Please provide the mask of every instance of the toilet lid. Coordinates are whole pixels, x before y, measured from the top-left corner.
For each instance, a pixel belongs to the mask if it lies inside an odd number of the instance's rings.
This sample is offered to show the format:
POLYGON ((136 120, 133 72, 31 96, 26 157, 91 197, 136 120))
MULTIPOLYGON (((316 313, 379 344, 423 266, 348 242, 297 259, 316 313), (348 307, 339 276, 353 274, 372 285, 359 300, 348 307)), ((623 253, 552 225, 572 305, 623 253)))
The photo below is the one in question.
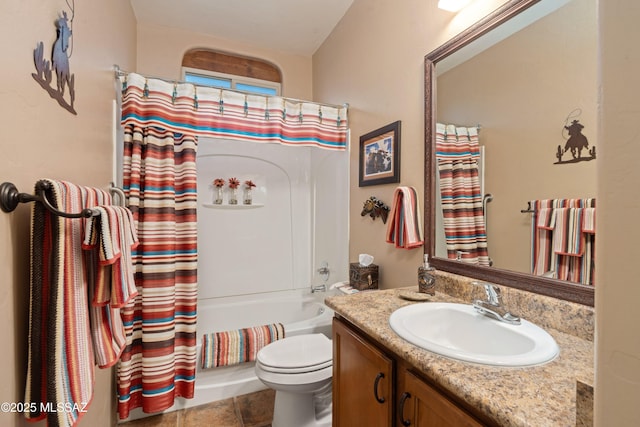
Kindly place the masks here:
POLYGON ((317 369, 331 366, 332 362, 332 341, 323 334, 318 333, 288 337, 274 342, 263 348, 258 352, 257 361, 265 368, 273 368, 278 371, 287 370, 302 371, 309 368, 317 369))

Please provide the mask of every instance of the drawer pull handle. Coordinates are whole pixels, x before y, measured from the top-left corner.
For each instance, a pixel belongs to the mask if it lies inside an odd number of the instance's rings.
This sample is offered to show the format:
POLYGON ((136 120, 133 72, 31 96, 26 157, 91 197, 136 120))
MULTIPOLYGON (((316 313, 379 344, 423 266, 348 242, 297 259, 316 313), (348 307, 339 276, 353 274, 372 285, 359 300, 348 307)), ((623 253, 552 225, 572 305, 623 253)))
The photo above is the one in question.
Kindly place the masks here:
POLYGON ((378 373, 375 379, 373 389, 374 387, 374 396, 377 402, 381 404, 385 402, 385 398, 378 395, 378 387, 380 380, 384 378, 385 377, 383 373, 381 372, 379 373, 378 373))
POLYGON ((411 394, 407 392, 404 392, 401 397, 399 408, 400 419, 403 426, 408 426, 412 425, 410 420, 405 420, 404 415, 404 406, 407 399, 411 398, 411 394))

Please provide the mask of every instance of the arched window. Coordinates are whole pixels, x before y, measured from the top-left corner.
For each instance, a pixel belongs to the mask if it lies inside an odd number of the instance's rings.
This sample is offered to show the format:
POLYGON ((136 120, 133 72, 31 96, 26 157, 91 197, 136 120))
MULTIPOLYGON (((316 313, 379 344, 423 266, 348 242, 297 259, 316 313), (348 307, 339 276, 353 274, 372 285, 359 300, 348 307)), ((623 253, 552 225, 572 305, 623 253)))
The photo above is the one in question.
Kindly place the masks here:
POLYGON ((257 93, 269 95, 280 95, 281 91, 282 76, 280 70, 274 65, 262 60, 224 53, 208 49, 197 48, 189 50, 184 54, 182 62, 183 77, 185 81, 197 84, 237 90, 245 92, 257 93))

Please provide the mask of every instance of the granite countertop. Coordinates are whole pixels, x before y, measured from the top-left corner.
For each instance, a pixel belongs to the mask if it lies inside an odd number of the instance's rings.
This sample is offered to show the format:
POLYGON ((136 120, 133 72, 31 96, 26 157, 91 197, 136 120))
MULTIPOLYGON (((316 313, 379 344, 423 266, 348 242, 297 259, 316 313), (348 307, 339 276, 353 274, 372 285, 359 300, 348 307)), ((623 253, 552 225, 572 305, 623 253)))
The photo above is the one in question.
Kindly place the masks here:
MULTIPOLYGON (((593 342, 549 327, 544 327, 556 340, 560 348, 560 355, 551 362, 540 366, 517 368, 487 366, 454 360, 417 347, 399 337, 389 326, 388 319, 393 311, 403 306, 416 303, 401 298, 399 294, 408 292, 406 288, 362 292, 350 295, 328 296, 325 301, 330 308, 418 370, 426 377, 477 409, 502 426, 551 426, 576 426, 576 381, 593 384, 594 373, 593 342)), ((440 292, 428 300, 470 303, 440 292)))

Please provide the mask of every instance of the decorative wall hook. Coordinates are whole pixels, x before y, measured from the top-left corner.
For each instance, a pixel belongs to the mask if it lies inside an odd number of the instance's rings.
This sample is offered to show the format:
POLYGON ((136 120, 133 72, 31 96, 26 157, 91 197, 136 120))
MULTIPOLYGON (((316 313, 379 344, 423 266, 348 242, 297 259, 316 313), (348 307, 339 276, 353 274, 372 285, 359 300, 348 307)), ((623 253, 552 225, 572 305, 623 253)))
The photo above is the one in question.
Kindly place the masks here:
POLYGON ((387 219, 389 211, 389 207, 385 203, 378 199, 374 196, 372 196, 364 202, 362 211, 360 216, 364 216, 368 214, 374 221, 377 217, 381 217, 382 221, 386 224, 387 219))

